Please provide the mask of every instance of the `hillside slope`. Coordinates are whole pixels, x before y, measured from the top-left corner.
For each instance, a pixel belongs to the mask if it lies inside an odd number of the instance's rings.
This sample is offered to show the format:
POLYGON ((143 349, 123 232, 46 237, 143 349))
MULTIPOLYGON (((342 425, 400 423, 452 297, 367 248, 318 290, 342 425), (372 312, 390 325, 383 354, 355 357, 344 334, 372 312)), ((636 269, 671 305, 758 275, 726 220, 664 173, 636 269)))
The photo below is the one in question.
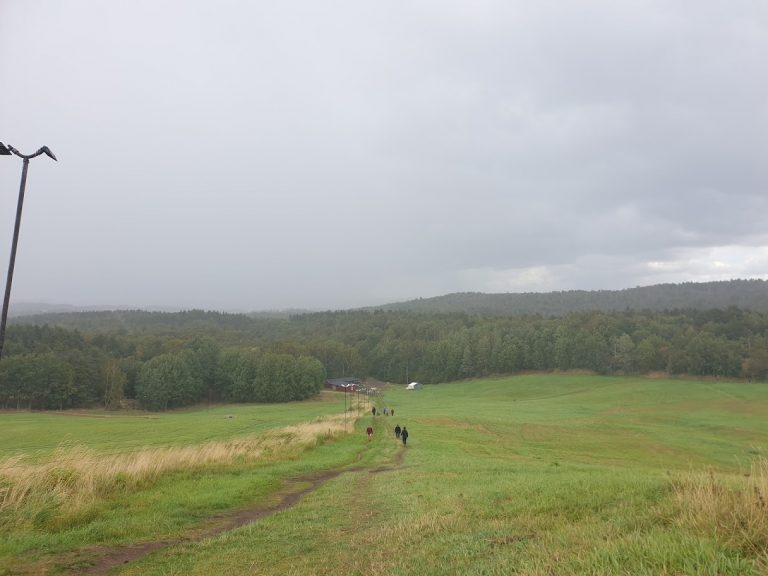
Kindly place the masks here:
POLYGON ((504 293, 492 294, 469 292, 420 299, 367 308, 373 310, 407 311, 425 313, 464 313, 486 316, 508 316, 540 314, 546 316, 558 316, 578 312, 600 311, 645 310, 657 311, 691 309, 701 310, 734 307, 763 312, 768 311, 768 282, 761 280, 732 280, 728 281, 701 283, 665 284, 612 291, 608 290, 590 291, 579 290, 543 293, 504 293))

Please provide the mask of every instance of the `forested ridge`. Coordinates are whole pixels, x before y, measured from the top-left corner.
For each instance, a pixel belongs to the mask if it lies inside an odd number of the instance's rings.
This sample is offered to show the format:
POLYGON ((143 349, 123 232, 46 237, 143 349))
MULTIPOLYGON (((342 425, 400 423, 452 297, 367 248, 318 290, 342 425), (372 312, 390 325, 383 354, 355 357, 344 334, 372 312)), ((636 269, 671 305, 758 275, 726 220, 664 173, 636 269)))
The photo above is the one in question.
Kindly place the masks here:
POLYGON ((288 401, 310 397, 318 392, 325 377, 368 376, 391 382, 418 380, 429 383, 534 370, 589 370, 602 374, 643 374, 660 371, 673 375, 718 376, 762 380, 768 379, 768 313, 733 307, 707 310, 582 312, 559 316, 530 315, 509 317, 362 310, 300 314, 286 319, 254 318, 246 315, 199 311, 172 313, 146 312, 93 312, 34 318, 47 324, 15 323, 8 328, 6 355, 0 362, 0 408, 60 408, 100 405, 110 408, 132 402, 149 409, 160 410, 202 402, 288 401))
POLYGON ((603 290, 593 291, 577 290, 542 293, 511 293, 491 294, 468 292, 414 300, 374 307, 369 309, 395 310, 431 313, 446 313, 461 312, 491 316, 506 316, 540 314, 561 316, 576 312, 639 310, 662 311, 685 309, 701 310, 734 307, 764 312, 768 312, 768 282, 758 279, 696 283, 666 284, 617 290, 603 290))
MULTIPOLYGON (((619 290, 577 290, 541 293, 507 293, 493 294, 472 292, 451 294, 363 308, 364 311, 399 311, 432 314, 464 314, 495 317, 540 315, 545 316, 562 316, 578 312, 666 311, 722 309, 732 307, 761 312, 768 312, 768 281, 758 279, 738 280, 697 283, 663 284, 619 290)), ((103 311, 62 311, 17 315, 11 320, 18 324, 46 324, 86 330, 163 330, 186 329, 192 326, 226 328, 257 329, 248 319, 276 321, 311 312, 299 310, 265 311, 241 314, 196 310, 175 312, 120 309, 103 311)))

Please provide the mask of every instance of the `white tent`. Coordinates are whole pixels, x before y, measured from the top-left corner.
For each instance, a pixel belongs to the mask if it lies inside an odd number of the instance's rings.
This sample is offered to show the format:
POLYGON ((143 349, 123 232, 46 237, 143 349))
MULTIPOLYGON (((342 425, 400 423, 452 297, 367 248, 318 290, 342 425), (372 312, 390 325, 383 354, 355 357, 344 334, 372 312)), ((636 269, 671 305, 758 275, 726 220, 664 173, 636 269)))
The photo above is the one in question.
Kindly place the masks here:
POLYGON ((407 390, 417 390, 422 388, 422 384, 421 384, 417 382, 411 382, 411 383, 407 385, 407 390))

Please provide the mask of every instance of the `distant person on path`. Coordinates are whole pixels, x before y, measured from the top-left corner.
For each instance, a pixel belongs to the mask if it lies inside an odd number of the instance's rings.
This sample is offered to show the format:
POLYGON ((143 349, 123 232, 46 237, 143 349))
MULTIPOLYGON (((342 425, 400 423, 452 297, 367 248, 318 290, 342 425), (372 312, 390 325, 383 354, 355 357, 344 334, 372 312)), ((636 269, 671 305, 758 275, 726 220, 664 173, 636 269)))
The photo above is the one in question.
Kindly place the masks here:
POLYGON ((386 406, 383 408, 383 412, 386 417, 388 414, 388 409, 386 406))
POLYGON ((399 439, 401 436, 401 428, 398 423, 394 430, 396 438, 399 439))
POLYGON ((366 431, 368 436, 369 441, 371 440, 374 433, 372 426, 368 426, 366 431))
POLYGON ((374 407, 376 406, 372 407, 372 414, 375 418, 376 414, 376 407, 374 407))
POLYGON ((395 414, 394 409, 391 409, 390 412, 391 416, 393 416, 393 418, 395 414))
POLYGON ((401 437, 403 445, 404 446, 406 446, 407 441, 409 434, 406 427, 403 427, 401 433, 401 437))

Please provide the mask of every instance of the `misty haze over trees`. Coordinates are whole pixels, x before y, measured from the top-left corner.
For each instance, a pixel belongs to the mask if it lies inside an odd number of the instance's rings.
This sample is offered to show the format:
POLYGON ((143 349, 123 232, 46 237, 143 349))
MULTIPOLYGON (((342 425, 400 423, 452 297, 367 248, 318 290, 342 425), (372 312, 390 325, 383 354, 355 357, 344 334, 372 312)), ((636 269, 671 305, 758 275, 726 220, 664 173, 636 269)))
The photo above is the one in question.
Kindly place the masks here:
POLYGON ((403 383, 410 378, 430 383, 533 370, 588 370, 603 374, 645 374, 658 371, 674 375, 733 377, 763 380, 768 378, 768 312, 765 308, 767 284, 761 280, 717 283, 651 287, 614 293, 574 292, 536 295, 458 295, 409 303, 409 307, 432 302, 501 302, 501 307, 480 314, 474 309, 441 313, 392 310, 362 310, 300 314, 284 319, 199 311, 168 313, 133 311, 41 315, 17 319, 8 331, 7 354, 0 363, 0 407, 8 408, 56 409, 98 405, 114 409, 129 401, 149 410, 162 410, 203 402, 280 402, 308 398, 318 393, 325 378, 352 375, 403 383), (559 302, 558 314, 504 313, 511 309, 503 297, 534 296, 534 304, 559 302), (601 311, 602 306, 622 306, 622 311, 601 311), (656 287, 655 310, 643 303, 652 300, 656 287), (581 311, 591 301, 596 309, 581 311), (680 306, 687 297, 692 306, 680 306))

